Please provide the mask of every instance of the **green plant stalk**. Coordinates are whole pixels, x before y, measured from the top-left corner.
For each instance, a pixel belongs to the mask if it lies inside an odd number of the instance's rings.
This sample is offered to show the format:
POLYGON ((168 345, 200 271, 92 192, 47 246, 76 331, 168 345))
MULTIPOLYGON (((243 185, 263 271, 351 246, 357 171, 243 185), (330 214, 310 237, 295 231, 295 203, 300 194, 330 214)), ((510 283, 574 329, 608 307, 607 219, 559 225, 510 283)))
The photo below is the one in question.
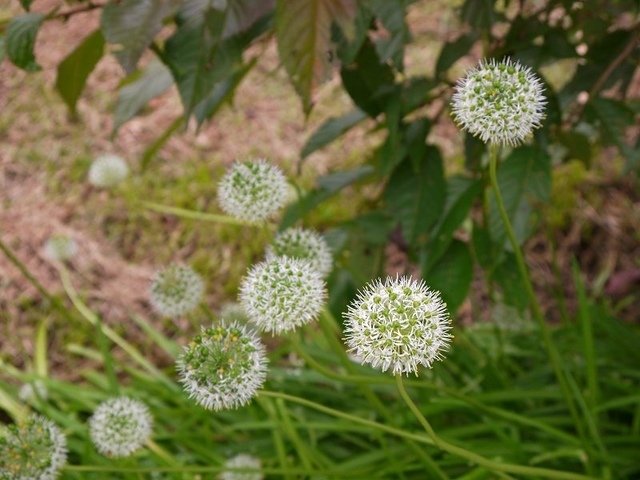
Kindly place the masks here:
POLYGON ((296 450, 304 468, 312 471, 314 462, 317 466, 322 467, 321 462, 317 462, 312 459, 313 454, 308 449, 305 443, 301 438, 291 421, 285 402, 281 399, 276 399, 274 403, 277 411, 278 411, 282 420, 281 424, 284 430, 290 439, 293 445, 296 450))
POLYGON ((283 473, 283 478, 286 480, 291 479, 292 473, 289 472, 289 463, 287 459, 286 451, 282 435, 278 427, 279 423, 275 411, 274 405, 272 399, 263 399, 258 396, 257 401, 270 418, 274 425, 272 431, 272 435, 281 469, 287 473, 283 473))
POLYGON ((577 409, 573 401, 568 383, 563 373, 560 356, 553 342, 549 327, 546 322, 534 291, 529 272, 506 210, 497 179, 497 163, 500 146, 490 145, 489 150, 489 167, 490 181, 496 200, 497 207, 516 260, 520 276, 523 282, 533 316, 536 320, 541 331, 544 343, 556 377, 560 385, 561 390, 575 424, 581 437, 584 437, 584 429, 580 420, 577 409))
POLYGON ((143 201, 141 205, 150 210, 160 213, 178 216, 178 217, 196 220, 240 226, 257 226, 257 225, 225 215, 201 212, 177 207, 169 206, 147 201, 143 201))
MULTIPOLYGON (((469 451, 438 438, 439 443, 444 451, 484 467, 500 472, 527 475, 534 477, 568 480, 597 480, 596 478, 570 472, 566 472, 543 468, 522 466, 495 461, 469 451)), ((417 434, 345 413, 306 399, 284 393, 261 390, 258 395, 265 397, 278 398, 299 404, 329 415, 373 428, 380 431, 428 445, 435 445, 434 441, 430 436, 417 434)), ((413 403, 411 399, 407 396, 408 401, 413 403)))
POLYGON ((569 472, 558 471, 549 469, 510 464, 503 463, 489 459, 459 446, 450 443, 444 440, 437 435, 426 418, 424 416, 408 394, 404 386, 402 375, 396 375, 396 384, 401 397, 419 422, 423 427, 434 444, 439 448, 446 452, 497 472, 501 472, 525 475, 556 479, 579 480, 594 479, 591 477, 569 472))
MULTIPOLYGON (((346 372, 350 374, 354 372, 354 366, 351 360, 346 353, 345 349, 341 342, 337 339, 336 334, 339 334, 341 330, 332 314, 326 308, 322 310, 320 325, 327 340, 332 348, 339 358, 344 367, 346 372)), ((373 391, 368 383, 358 383, 357 385, 369 402, 387 422, 393 423, 393 416, 389 410, 373 391)), ((443 480, 448 478, 446 474, 441 470, 433 459, 427 454, 421 450, 411 440, 406 440, 408 445, 421 459, 430 472, 432 474, 443 480)), ((383 447, 387 447, 382 438, 383 447)))

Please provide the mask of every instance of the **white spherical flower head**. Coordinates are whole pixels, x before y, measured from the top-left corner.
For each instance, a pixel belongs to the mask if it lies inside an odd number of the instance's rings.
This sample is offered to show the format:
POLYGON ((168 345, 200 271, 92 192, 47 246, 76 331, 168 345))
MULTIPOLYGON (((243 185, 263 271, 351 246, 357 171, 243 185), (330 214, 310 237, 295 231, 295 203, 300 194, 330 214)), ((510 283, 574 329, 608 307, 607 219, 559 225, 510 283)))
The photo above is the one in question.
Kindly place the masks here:
POLYGON ((20 400, 27 403, 31 403, 38 400, 45 401, 48 397, 48 391, 46 386, 42 380, 37 379, 33 381, 22 385, 19 391, 18 396, 20 400))
POLYGON ((106 154, 97 157, 92 163, 89 172, 88 179, 91 184, 97 187, 104 188, 112 187, 124 181, 128 175, 129 169, 124 159, 116 155, 106 154))
POLYGON ((287 202, 289 189, 288 183, 284 174, 279 168, 261 159, 254 162, 236 162, 222 178, 218 187, 218 198, 221 209, 230 216, 252 223, 262 223, 275 215, 287 202))
POLYGON ((519 144, 537 128, 541 126, 541 122, 544 117, 544 108, 546 103, 541 82, 528 68, 508 59, 499 63, 494 60, 482 62, 457 83, 452 100, 452 112, 457 124, 486 143, 515 146, 519 144))
POLYGON ((212 326, 207 328, 203 327, 201 331, 183 351, 177 360, 177 368, 180 374, 180 381, 191 399, 206 409, 219 410, 237 408, 248 403, 262 386, 266 380, 267 368, 266 350, 254 331, 235 323, 212 326))
POLYGON ((65 235, 52 235, 47 241, 44 247, 44 254, 49 260, 62 262, 63 261, 68 260, 75 256, 77 252, 77 244, 73 239, 65 235))
POLYGON ((379 280, 365 287, 345 313, 345 340, 351 352, 362 363, 367 363, 384 371, 391 369, 394 374, 405 373, 416 373, 419 366, 430 367, 435 360, 440 360, 450 344, 450 320, 446 307, 438 292, 429 289, 422 280, 417 281, 409 277, 388 278, 383 282, 379 280))
POLYGON ((162 315, 169 317, 177 317, 185 314, 197 307, 202 298, 204 290, 204 284, 201 278, 193 269, 188 266, 180 264, 173 264, 155 274, 150 287, 150 300, 151 304, 156 311, 162 315))
POLYGON ((331 271, 333 260, 330 248, 322 236, 316 232, 311 230, 299 228, 290 228, 276 235, 271 245, 268 246, 266 253, 267 260, 281 256, 301 259, 306 260, 310 263, 312 268, 317 271, 325 278, 331 271))
POLYGON ((274 334, 282 334, 315 320, 319 314, 326 297, 326 286, 320 273, 312 268, 308 261, 286 257, 277 257, 258 264, 253 267, 242 281, 240 288, 240 300, 250 320, 262 331, 274 334))
POLYGON ((222 472, 219 476, 219 480, 261 480, 264 478, 261 471, 262 465, 261 460, 251 455, 245 454, 239 454, 225 461, 225 468, 229 469, 222 472), (246 471, 242 471, 242 469, 246 469, 246 471))
POLYGON ((56 425, 46 418, 36 415, 31 415, 17 425, 12 425, 4 430, 0 429, 0 479, 13 480, 52 480, 58 478, 61 469, 67 462, 67 444, 65 435, 56 425))
POLYGON ((109 457, 127 457, 142 447, 151 436, 153 419, 145 403, 126 397, 116 397, 108 400, 100 404, 89 421, 90 437, 96 448, 102 454, 109 457))

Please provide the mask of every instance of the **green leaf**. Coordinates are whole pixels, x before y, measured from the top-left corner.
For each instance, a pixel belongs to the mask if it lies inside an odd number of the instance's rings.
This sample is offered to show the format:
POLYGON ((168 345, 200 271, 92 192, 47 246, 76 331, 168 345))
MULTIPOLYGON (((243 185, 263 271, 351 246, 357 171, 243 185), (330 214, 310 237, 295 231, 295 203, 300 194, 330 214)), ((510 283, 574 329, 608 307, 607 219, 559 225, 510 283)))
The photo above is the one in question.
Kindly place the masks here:
POLYGON ((447 197, 444 214, 440 218, 440 220, 432 230, 429 242, 421 253, 421 270, 423 275, 427 275, 432 267, 437 262, 447 249, 453 239, 453 234, 467 217, 474 201, 482 191, 482 184, 480 180, 475 180, 460 176, 454 176, 447 183, 447 197))
POLYGON ((452 42, 446 43, 440 52, 436 65, 436 73, 440 74, 448 70, 457 60, 466 55, 477 40, 477 35, 471 32, 470 34, 462 35, 452 42))
POLYGON ((443 162, 439 151, 436 147, 423 145, 425 136, 419 136, 421 148, 417 148, 415 144, 410 147, 410 156, 395 169, 389 180, 384 193, 384 197, 389 213, 400 223, 405 240, 411 245, 417 244, 427 233, 431 227, 443 212, 446 196, 446 182, 444 176, 443 162))
POLYGON ((342 67, 341 74, 344 87, 355 103, 359 107, 373 118, 382 112, 388 109, 389 98, 395 91, 393 70, 388 64, 381 62, 371 41, 367 39, 363 44, 354 62, 342 67))
POLYGON ((585 165, 589 165, 591 161, 591 146, 588 137, 581 133, 573 131, 568 131, 558 133, 558 138, 562 145, 568 149, 568 158, 581 160, 585 165))
POLYGON ((137 63, 142 54, 162 28, 164 19, 172 15, 180 4, 180 0, 112 0, 103 9, 101 20, 101 27, 105 38, 108 42, 119 46, 119 50, 115 54, 125 71, 130 74, 135 70, 137 63))
POLYGON ((404 46, 411 41, 411 35, 407 24, 405 20, 407 6, 411 3, 409 0, 368 0, 367 4, 374 13, 388 34, 376 42, 376 49, 382 62, 392 60, 396 68, 400 71, 404 70, 403 62, 404 60, 404 46))
POLYGON ((148 66, 144 72, 140 75, 135 75, 135 79, 124 85, 119 92, 115 110, 114 121, 114 131, 116 131, 125 123, 139 113, 142 109, 150 100, 166 91, 173 83, 173 78, 168 68, 160 62, 154 60, 148 66))
POLYGON ((364 165, 351 170, 330 174, 318 178, 316 188, 303 197, 297 202, 288 207, 283 216, 279 229, 283 230, 290 227, 321 203, 330 198, 344 188, 371 175, 375 169, 369 165, 364 165))
POLYGON ((221 2, 214 0, 183 0, 178 15, 183 22, 189 23, 193 26, 199 24, 202 20, 203 16, 209 8, 215 8, 219 10, 226 10, 226 18, 221 38, 227 38, 247 30, 263 17, 271 13, 275 5, 275 0, 225 0, 225 2, 221 2))
POLYGON ((461 14, 461 19, 476 29, 481 30, 488 30, 494 22, 498 19, 498 15, 494 8, 495 0, 466 0, 462 7, 461 14))
POLYGON ((29 11, 33 0, 20 0, 20 3, 25 10, 29 11))
POLYGON ((84 89, 88 77, 102 57, 104 52, 104 39, 100 30, 96 30, 84 39, 82 43, 75 48, 58 66, 55 86, 72 113, 76 113, 76 104, 84 89))
POLYGON ((6 55, 6 48, 5 41, 4 37, 0 35, 0 62, 1 64, 6 55))
POLYGON ((280 58, 296 90, 302 101, 304 110, 308 113, 312 107, 312 97, 316 87, 327 79, 331 72, 331 52, 333 48, 331 41, 331 29, 334 22, 349 36, 357 10, 357 0, 278 0, 276 11, 276 34, 280 58))
POLYGON ((197 105, 209 98, 217 84, 234 75, 243 69, 242 55, 244 50, 254 39, 265 31, 268 25, 268 18, 264 18, 253 25, 249 30, 240 32, 227 38, 222 38, 229 9, 221 10, 209 6, 197 21, 184 22, 172 36, 167 40, 162 57, 163 62, 169 67, 177 84, 187 118, 193 112, 197 105))
POLYGON ((366 119, 368 115, 358 108, 356 108, 344 115, 339 117, 331 117, 324 122, 309 138, 306 142, 301 151, 301 158, 305 158, 314 152, 329 144, 359 123, 366 119))
POLYGON ((440 291, 443 300, 447 303, 447 307, 452 314, 455 313, 466 297, 468 293, 471 283, 473 274, 473 259, 466 244, 458 240, 453 240, 446 251, 437 263, 423 276, 427 285, 436 290, 440 291))
MULTIPOLYGON (((507 213, 514 228, 517 239, 522 243, 530 233, 530 215, 534 201, 545 201, 549 198, 551 186, 550 157, 543 151, 533 146, 525 146, 516 149, 498 166, 497 179, 507 213)), ((491 237, 496 244, 503 245, 506 239, 506 232, 498 210, 495 196, 491 190, 489 195, 488 226, 491 237)))
POLYGON ((472 234, 472 243, 475 257, 482 268, 489 271, 493 270, 498 259, 500 252, 496 251, 495 245, 491 240, 488 230, 478 224, 474 223, 472 234))
POLYGON ((27 71, 35 71, 40 70, 40 66, 36 62, 34 54, 34 46, 37 34, 45 15, 38 13, 29 13, 23 15, 17 16, 12 19, 7 27, 5 34, 5 45, 6 53, 10 61, 15 65, 27 71))
POLYGON ((503 301, 507 304, 517 308, 518 310, 522 311, 528 306, 528 297, 526 293, 526 289, 518 270, 515 257, 512 253, 506 252, 504 259, 495 269, 491 277, 500 287, 504 296, 503 301))
POLYGON ((236 89, 246 75, 256 63, 256 59, 254 61, 237 69, 228 77, 214 86, 209 96, 199 103, 194 110, 194 114, 199 124, 201 124, 207 119, 211 118, 225 102, 231 102, 236 89))

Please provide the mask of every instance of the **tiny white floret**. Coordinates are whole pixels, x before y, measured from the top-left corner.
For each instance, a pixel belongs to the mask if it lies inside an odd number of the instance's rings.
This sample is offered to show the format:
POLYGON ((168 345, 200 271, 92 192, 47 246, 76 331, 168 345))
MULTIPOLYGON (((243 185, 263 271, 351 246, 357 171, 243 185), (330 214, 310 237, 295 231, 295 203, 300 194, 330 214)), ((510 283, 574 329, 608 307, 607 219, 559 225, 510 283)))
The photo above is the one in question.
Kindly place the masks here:
POLYGON ((124 159, 119 156, 111 154, 107 154, 96 157, 89 170, 88 179, 91 184, 97 187, 104 188, 112 187, 120 183, 126 179, 129 173, 129 168, 124 159))

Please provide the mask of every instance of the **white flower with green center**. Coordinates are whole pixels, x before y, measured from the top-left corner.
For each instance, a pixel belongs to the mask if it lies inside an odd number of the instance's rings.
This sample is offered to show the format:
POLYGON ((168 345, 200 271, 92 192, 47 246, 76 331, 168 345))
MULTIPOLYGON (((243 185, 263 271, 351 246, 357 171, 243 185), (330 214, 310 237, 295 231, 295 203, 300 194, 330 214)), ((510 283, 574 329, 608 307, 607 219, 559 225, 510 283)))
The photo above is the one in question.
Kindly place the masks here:
POLYGON ((521 143, 537 128, 541 126, 546 102, 543 93, 544 88, 541 82, 528 67, 524 67, 517 62, 507 59, 501 62, 484 60, 457 83, 452 100, 452 113, 457 124, 464 130, 479 138, 485 143, 514 146, 521 143))
POLYGON ((266 256, 268 260, 277 257, 288 257, 306 260, 310 263, 313 269, 317 271, 324 277, 328 275, 332 268, 333 258, 329 247, 323 237, 315 231, 301 228, 290 228, 276 235, 271 245, 267 246, 266 256))
POLYGON ((108 400, 100 404, 89 421, 90 437, 96 448, 102 454, 109 457, 127 457, 142 447, 151 436, 153 419, 145 403, 126 397, 116 397, 108 400))
POLYGON ((262 223, 273 217, 286 204, 289 194, 289 188, 287 180, 280 168, 268 163, 264 160, 260 159, 254 162, 235 162, 223 177, 218 186, 218 199, 220 207, 225 213, 238 219, 257 224, 262 223))
POLYGON ((217 410, 237 408, 248 403, 262 386, 266 380, 267 368, 266 350, 255 332, 235 323, 224 324, 201 329, 200 333, 186 346, 176 362, 180 380, 189 397, 206 409, 217 410))
POLYGON ((65 435, 53 422, 41 416, 31 415, 19 424, 6 427, 0 427, 0 480, 52 480, 57 478, 62 467, 67 463, 67 444, 65 435))
POLYGON ((116 155, 106 154, 97 157, 92 163, 89 172, 88 179, 91 184, 97 187, 104 188, 112 187, 120 183, 126 179, 129 173, 129 169, 124 159, 116 155))
POLYGON ((38 400, 43 401, 48 398, 48 391, 46 386, 42 380, 36 378, 36 380, 26 383, 22 385, 19 391, 18 396, 20 400, 26 403, 32 403, 38 400))
POLYGON ((354 358, 361 363, 367 363, 384 371, 391 370, 394 374, 407 373, 416 373, 420 366, 430 368, 434 362, 443 358, 443 353, 448 349, 452 337, 450 333, 451 325, 446 306, 437 291, 430 290, 422 280, 417 281, 409 277, 388 278, 383 282, 379 280, 368 285, 358 295, 345 314, 345 341, 354 358))
POLYGON ((173 264, 155 274, 150 287, 150 300, 151 304, 156 311, 162 315, 169 317, 177 317, 183 315, 196 308, 201 300, 204 292, 204 284, 201 278, 191 267, 180 264, 173 264))
POLYGON ((287 257, 277 257, 258 264, 253 267, 242 281, 240 288, 240 300, 250 320, 262 331, 274 334, 282 334, 293 330, 316 319, 320 313, 326 297, 326 286, 320 273, 312 268, 311 264, 304 260, 294 259, 287 257))
POLYGON ((219 476, 219 480, 261 480, 264 478, 261 471, 262 465, 261 460, 251 455, 245 454, 239 454, 225 461, 225 468, 229 469, 222 472, 219 476), (242 469, 247 469, 246 471, 242 471, 242 469))
POLYGON ((57 234, 50 237, 45 244, 44 249, 44 254, 48 259, 61 262, 70 259, 76 255, 77 251, 77 244, 73 239, 65 235, 57 234))

